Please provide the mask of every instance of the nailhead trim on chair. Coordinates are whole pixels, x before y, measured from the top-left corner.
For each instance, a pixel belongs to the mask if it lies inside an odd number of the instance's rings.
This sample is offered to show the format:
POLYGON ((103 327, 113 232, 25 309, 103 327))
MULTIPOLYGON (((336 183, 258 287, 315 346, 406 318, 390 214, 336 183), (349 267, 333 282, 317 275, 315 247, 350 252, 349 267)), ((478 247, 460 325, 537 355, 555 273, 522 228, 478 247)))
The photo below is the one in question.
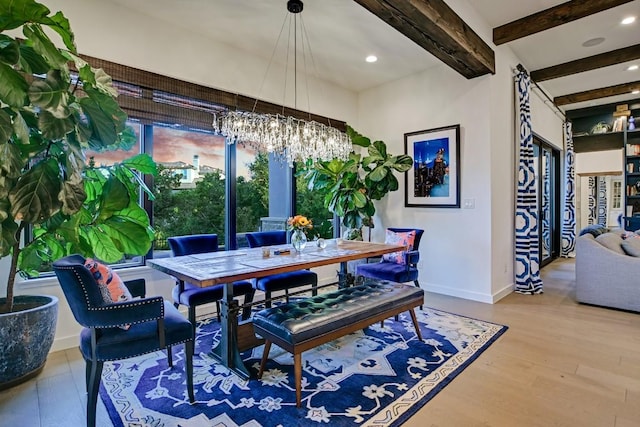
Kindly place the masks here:
POLYGON ((142 301, 129 301, 121 303, 117 303, 117 306, 111 305, 100 307, 95 307, 91 306, 88 295, 86 285, 74 267, 58 267, 62 270, 72 270, 82 287, 82 289, 89 311, 107 311, 116 310, 122 307, 131 307, 142 306, 151 304, 155 304, 159 301, 162 303, 160 308, 161 312, 160 316, 143 319, 133 322, 127 322, 119 324, 114 324, 107 326, 90 326, 98 329, 103 328, 108 328, 143 323, 153 320, 164 318, 164 298, 160 297, 152 297, 142 301))

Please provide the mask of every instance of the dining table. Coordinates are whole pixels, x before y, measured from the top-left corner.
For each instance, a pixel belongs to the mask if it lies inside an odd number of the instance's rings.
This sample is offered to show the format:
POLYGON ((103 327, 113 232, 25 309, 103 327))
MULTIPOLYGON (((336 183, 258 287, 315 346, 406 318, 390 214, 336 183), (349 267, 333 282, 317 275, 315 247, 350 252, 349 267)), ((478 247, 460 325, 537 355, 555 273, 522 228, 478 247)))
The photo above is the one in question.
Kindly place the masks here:
POLYGON ((223 365, 243 379, 249 379, 249 373, 241 358, 240 352, 255 346, 262 342, 255 336, 250 319, 239 326, 238 317, 241 306, 233 297, 233 282, 243 280, 260 278, 275 274, 335 264, 341 264, 337 275, 339 288, 349 286, 347 279, 347 262, 356 260, 377 257, 390 253, 406 250, 405 246, 338 239, 327 239, 324 245, 310 242, 300 251, 296 251, 289 245, 280 245, 195 254, 168 258, 147 259, 148 266, 172 276, 179 282, 185 282, 202 287, 224 285, 223 297, 220 302, 221 336, 217 345, 212 350, 212 355, 223 365))

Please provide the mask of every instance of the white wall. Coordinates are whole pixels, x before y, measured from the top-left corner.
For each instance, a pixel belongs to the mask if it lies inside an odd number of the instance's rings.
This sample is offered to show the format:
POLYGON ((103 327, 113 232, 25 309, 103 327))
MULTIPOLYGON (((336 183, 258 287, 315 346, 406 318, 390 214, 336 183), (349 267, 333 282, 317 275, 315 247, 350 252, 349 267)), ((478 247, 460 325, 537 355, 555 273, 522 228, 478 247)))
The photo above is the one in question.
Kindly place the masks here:
MULTIPOLYGON (((402 179, 400 190, 378 203, 374 240, 382 240, 384 228, 390 226, 413 226, 425 228, 425 235, 421 245, 420 282, 427 290, 487 302, 494 302, 511 292, 513 285, 513 264, 514 254, 513 231, 515 179, 515 148, 518 144, 514 124, 514 87, 512 71, 520 61, 507 46, 494 47, 496 54, 496 74, 467 80, 445 65, 440 65, 418 74, 368 90, 360 94, 357 127, 359 131, 373 138, 386 141, 392 153, 404 152, 403 133, 456 124, 461 124, 461 201, 472 199, 476 207, 471 209, 404 208, 404 183, 402 179)), ((532 94, 533 130, 558 147, 563 147, 561 119, 543 102, 532 94)), ((452 0, 447 2, 481 37, 491 45, 491 29, 474 11, 472 1, 452 0)))

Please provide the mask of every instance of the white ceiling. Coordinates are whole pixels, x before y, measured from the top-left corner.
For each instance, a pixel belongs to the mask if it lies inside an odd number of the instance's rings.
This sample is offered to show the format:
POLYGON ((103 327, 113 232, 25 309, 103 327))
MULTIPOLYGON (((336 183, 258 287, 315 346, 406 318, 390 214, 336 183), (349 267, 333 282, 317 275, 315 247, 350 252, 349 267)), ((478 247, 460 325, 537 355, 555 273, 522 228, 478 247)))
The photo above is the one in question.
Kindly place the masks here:
MULTIPOLYGON (((439 63, 437 59, 352 0, 305 0, 302 16, 309 38, 315 69, 308 64, 311 74, 357 92, 422 71, 439 63), (371 54, 378 55, 379 61, 373 64, 365 63, 364 58, 371 54)), ((285 0, 108 0, 142 13, 228 44, 252 54, 270 59, 287 12, 285 0)), ((640 0, 636 0, 622 6, 508 43, 526 68, 530 71, 640 43, 640 0), (597 37, 605 37, 605 43, 587 48, 580 46, 585 41, 597 37), (622 18, 634 14, 638 19, 635 24, 624 26, 619 25, 622 18)), ((625 68, 632 63, 626 63, 539 83, 551 97, 623 83, 640 80, 640 71, 630 72, 625 68)), ((470 0, 472 5, 492 28, 559 4, 566 0, 470 0)), ((581 104, 567 105, 566 109, 619 101, 639 97, 630 94, 581 104)), ((286 30, 274 55, 274 61, 286 62, 286 30)))

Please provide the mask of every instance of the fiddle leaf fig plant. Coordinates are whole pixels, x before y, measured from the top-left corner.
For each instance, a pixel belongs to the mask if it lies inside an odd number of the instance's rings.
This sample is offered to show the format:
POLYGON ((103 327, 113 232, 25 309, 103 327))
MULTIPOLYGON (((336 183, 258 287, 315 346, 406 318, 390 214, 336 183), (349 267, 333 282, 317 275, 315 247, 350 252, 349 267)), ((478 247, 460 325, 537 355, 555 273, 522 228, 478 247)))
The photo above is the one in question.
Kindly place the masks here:
POLYGON ((108 167, 99 167, 85 160, 85 150, 103 151, 130 147, 135 140, 134 132, 125 125, 127 117, 116 101, 117 92, 107 74, 102 69, 94 69, 78 55, 69 22, 60 11, 52 15, 47 7, 33 0, 0 0, 0 257, 12 257, 4 302, 0 307, 0 313, 12 311, 16 274, 35 275, 54 260, 71 253, 77 253, 98 258, 106 262, 117 262, 127 255, 143 255, 149 251, 153 235, 147 214, 138 204, 140 187, 153 197, 138 174, 156 174, 156 165, 148 155, 139 155, 108 167), (45 26, 57 33, 64 48, 58 48, 44 30, 45 26), (14 34, 22 30, 21 39, 3 33, 10 30, 14 34))
POLYGON ((365 148, 367 152, 363 155, 355 152, 351 152, 348 160, 334 160, 317 162, 303 173, 308 184, 309 190, 321 190, 326 193, 325 202, 325 207, 331 212, 342 218, 342 224, 347 230, 345 237, 352 240, 362 240, 362 226, 373 227, 373 216, 375 212, 374 200, 381 200, 386 194, 399 188, 399 183, 393 172, 406 172, 413 166, 413 159, 407 155, 401 155, 395 156, 388 153, 386 144, 382 141, 373 141, 348 126, 347 133, 354 145, 365 148))

